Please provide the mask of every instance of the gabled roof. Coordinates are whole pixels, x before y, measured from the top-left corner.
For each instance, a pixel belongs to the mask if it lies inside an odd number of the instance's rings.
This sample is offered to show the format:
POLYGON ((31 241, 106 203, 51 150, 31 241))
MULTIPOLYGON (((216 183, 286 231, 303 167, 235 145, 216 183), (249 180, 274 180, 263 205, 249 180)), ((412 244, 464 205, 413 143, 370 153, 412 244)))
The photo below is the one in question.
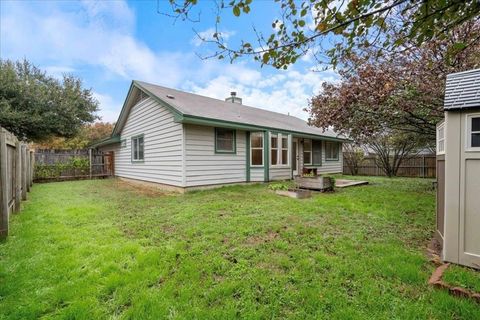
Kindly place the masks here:
POLYGON ((469 71, 454 73, 447 75, 444 105, 444 110, 455 110, 480 107, 480 69, 474 69, 469 71))
MULTIPOLYGON (((139 92, 143 91, 173 113, 177 122, 216 126, 250 130, 268 130, 293 133, 299 136, 338 141, 347 141, 346 137, 339 135, 332 131, 309 126, 306 121, 296 117, 252 107, 241 104, 228 102, 195 94, 133 80, 118 120, 112 134, 112 137, 118 136, 126 122, 130 109, 138 99, 139 92)), ((110 140, 100 143, 103 145, 118 142, 115 140, 110 140)))

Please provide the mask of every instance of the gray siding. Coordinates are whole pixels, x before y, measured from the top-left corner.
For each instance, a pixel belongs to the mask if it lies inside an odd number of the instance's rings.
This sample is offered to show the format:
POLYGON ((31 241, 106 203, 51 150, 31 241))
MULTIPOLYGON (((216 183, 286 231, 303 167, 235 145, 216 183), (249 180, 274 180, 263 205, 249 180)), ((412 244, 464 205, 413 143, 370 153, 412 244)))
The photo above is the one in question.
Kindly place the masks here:
POLYGON ((253 182, 263 182, 264 180, 264 168, 262 167, 251 167, 250 170, 250 181, 253 182))
POLYGON ((191 125, 185 125, 185 179, 187 187, 218 184, 237 183, 246 181, 246 132, 239 130, 236 131, 236 154, 215 154, 215 127, 191 125))
POLYGON ((182 124, 174 122, 173 114, 154 100, 149 97, 132 107, 129 114, 124 127, 121 133, 121 140, 126 139, 126 147, 119 147, 115 155, 115 175, 122 177, 176 186, 183 186, 183 131, 182 124), (144 134, 145 153, 143 162, 132 162, 131 138, 140 134, 144 134))
POLYGON ((287 180, 292 178, 292 171, 290 166, 288 167, 270 167, 269 172, 269 177, 271 181, 280 180, 287 180))

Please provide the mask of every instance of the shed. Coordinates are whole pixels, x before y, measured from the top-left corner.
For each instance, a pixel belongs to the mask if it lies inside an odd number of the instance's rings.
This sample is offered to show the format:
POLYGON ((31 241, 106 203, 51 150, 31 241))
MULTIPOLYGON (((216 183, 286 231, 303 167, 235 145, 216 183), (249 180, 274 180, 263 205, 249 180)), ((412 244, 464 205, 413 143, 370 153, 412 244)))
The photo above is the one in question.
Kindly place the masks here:
POLYGON ((480 269, 480 69, 468 71, 450 74, 447 76, 444 106, 445 118, 437 127, 437 235, 443 243, 442 259, 446 261, 480 269))

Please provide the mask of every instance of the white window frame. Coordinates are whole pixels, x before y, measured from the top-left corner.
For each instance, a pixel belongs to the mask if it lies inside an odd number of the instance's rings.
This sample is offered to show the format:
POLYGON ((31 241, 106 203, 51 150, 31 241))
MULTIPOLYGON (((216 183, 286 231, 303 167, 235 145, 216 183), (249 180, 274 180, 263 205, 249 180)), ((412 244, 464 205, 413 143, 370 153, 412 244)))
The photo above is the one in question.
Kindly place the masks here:
POLYGON ((313 144, 312 139, 304 139, 303 142, 302 154, 303 158, 303 164, 311 166, 312 164, 313 158, 312 160, 313 148, 313 144), (309 153, 310 151, 310 157, 309 162, 306 161, 305 156, 305 141, 308 140, 310 141, 310 148, 309 153))
POLYGON ((144 134, 139 134, 141 135, 132 136, 131 139, 131 161, 134 162, 144 162, 145 158, 145 139, 144 134), (140 146, 138 142, 137 153, 137 155, 135 154, 135 150, 134 149, 135 143, 134 141, 139 139, 142 138, 143 142, 142 149, 143 147, 143 156, 140 160, 140 158, 135 158, 136 155, 137 156, 139 156, 140 152, 140 146))
POLYGON ((279 146, 280 140, 279 142, 280 134, 274 133, 270 133, 269 136, 269 141, 270 151, 269 155, 270 161, 270 165, 273 167, 275 167, 279 165, 279 157, 278 159, 279 154, 278 149, 279 151, 279 146), (277 156, 277 161, 276 163, 272 163, 273 158, 272 155, 274 149, 277 156), (276 138, 277 140, 277 147, 273 149, 272 138, 276 138))
POLYGON ((265 141, 264 136, 264 132, 252 132, 250 135, 250 167, 263 167, 265 164, 264 153, 265 141), (254 165, 253 162, 253 152, 252 152, 254 149, 259 150, 261 149, 262 150, 261 155, 262 153, 262 164, 260 165, 254 165), (252 140, 253 137, 255 136, 258 135, 261 137, 262 141, 262 147, 253 147, 252 140))
POLYGON ((279 150, 278 161, 281 162, 282 162, 283 157, 282 156, 283 151, 286 150, 287 152, 287 162, 285 163, 281 163, 280 165, 285 167, 289 167, 291 159, 290 161, 291 153, 290 155, 291 145, 291 141, 290 135, 286 134, 279 134, 279 150), (287 140, 287 146, 285 149, 283 146, 283 139, 286 138, 287 140))
POLYGON ((271 153, 272 149, 276 149, 277 153, 277 163, 275 164, 270 163, 271 168, 272 167, 279 168, 277 167, 288 168, 290 165, 290 152, 291 146, 290 148, 291 142, 290 135, 288 134, 276 133, 270 133, 269 138, 269 142, 270 142, 269 146, 270 152, 269 154, 271 158, 271 153), (285 164, 281 163, 282 155, 282 150, 287 150, 287 163, 285 164), (271 140, 272 136, 277 138, 277 148, 272 148, 271 140), (287 148, 283 148, 283 138, 287 138, 287 148))
POLYGON ((445 154, 445 149, 446 145, 445 143, 446 133, 445 122, 441 122, 437 127, 436 136, 436 154, 441 155, 441 154, 445 154), (443 142, 443 150, 441 150, 440 146, 440 142, 443 142), (443 133, 443 137, 440 136, 441 131, 443 133))
POLYGON ((468 114, 466 117, 466 122, 467 120, 466 127, 466 140, 465 138, 466 144, 466 151, 468 151, 475 152, 480 151, 480 147, 472 147, 471 145, 472 141, 471 136, 474 133, 480 133, 480 131, 472 131, 472 118, 480 118, 480 113, 475 113, 473 114, 468 114))

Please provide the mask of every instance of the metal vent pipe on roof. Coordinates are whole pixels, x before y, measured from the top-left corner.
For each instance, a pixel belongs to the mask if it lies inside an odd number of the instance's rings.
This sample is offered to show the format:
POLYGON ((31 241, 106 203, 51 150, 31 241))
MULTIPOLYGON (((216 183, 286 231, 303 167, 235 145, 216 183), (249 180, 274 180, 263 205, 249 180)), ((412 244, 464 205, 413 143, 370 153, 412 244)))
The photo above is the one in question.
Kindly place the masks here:
POLYGON ((227 102, 242 104, 242 99, 236 96, 238 94, 234 91, 233 91, 230 93, 230 97, 228 97, 224 100, 227 102))

